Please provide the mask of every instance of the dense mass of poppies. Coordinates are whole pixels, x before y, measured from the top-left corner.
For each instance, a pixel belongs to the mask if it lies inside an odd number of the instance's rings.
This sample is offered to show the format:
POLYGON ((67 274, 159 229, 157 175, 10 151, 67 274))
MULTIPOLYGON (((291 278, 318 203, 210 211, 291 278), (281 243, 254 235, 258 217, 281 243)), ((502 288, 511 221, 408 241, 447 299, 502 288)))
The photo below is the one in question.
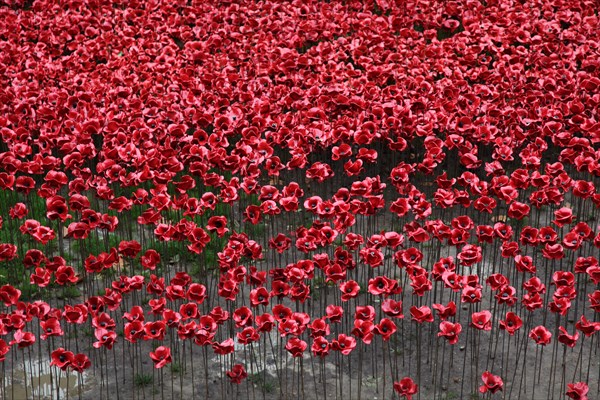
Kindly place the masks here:
MULTIPOLYGON (((600 393, 599 356, 600 300, 600 19, 595 1, 546 0, 368 1, 206 1, 2 0, 0 9, 0 303, 1 398, 9 398, 16 384, 9 371, 43 360, 52 366, 57 383, 61 373, 95 371, 97 391, 102 397, 122 396, 123 389, 141 394, 144 374, 161 374, 153 384, 163 397, 184 397, 184 386, 211 396, 318 398, 360 396, 370 390, 391 397, 463 398, 504 392, 507 398, 593 398, 600 393)), ((35 394, 35 379, 24 379, 26 387, 35 394)), ((78 396, 86 393, 82 378, 78 396)))

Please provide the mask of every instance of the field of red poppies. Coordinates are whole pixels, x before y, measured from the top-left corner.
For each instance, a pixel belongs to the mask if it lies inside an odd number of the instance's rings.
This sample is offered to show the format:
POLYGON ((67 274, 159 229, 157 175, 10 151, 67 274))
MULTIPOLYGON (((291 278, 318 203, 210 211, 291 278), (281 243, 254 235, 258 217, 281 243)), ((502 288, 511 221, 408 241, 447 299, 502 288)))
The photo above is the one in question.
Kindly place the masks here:
POLYGON ((0 0, 0 399, 181 399, 185 398, 244 399, 600 399, 600 4, 596 0, 266 1, 142 0, 0 0))

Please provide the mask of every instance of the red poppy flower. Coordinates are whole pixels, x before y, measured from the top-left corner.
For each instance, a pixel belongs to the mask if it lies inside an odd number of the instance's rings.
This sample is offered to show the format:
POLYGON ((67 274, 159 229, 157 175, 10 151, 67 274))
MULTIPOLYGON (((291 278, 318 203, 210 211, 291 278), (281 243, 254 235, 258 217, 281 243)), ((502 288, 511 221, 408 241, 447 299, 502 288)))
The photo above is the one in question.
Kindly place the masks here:
POLYGON ((226 217, 222 216, 214 216, 209 219, 206 227, 209 232, 216 232, 218 237, 223 237, 229 230, 227 227, 227 221, 226 217))
POLYGON ((530 331, 529 336, 532 339, 538 344, 542 345, 546 345, 550 343, 552 335, 550 331, 545 327, 542 325, 540 325, 535 327, 530 331))
POLYGON ((554 212, 555 220, 554 218, 553 223, 559 227, 559 228, 572 223, 574 216, 571 209, 566 207, 562 207, 554 212))
MULTIPOLYGON (((144 328, 145 335, 143 340, 163 340, 165 335, 166 325, 165 321, 156 321, 150 322, 145 323, 144 328)), ((161 310, 161 314, 162 312, 165 310, 161 310)))
POLYGON ((511 226, 506 224, 502 222, 498 222, 494 224, 494 232, 495 236, 499 238, 504 242, 510 240, 513 234, 513 230, 511 226))
POLYGON ((0 300, 4 303, 7 308, 18 303, 21 295, 21 291, 11 285, 3 285, 0 289, 0 300))
POLYGON ((519 316, 512 312, 507 312, 505 319, 499 322, 500 329, 505 330, 509 333, 512 337, 516 331, 520 329, 522 325, 522 321, 519 316))
POLYGON ((116 341, 117 335, 115 331, 109 331, 105 329, 101 328, 95 330, 95 336, 97 341, 92 344, 96 348, 106 347, 110 351, 116 341))
POLYGON ((285 347, 288 352, 293 356, 291 357, 301 357, 308 346, 306 342, 296 337, 292 337, 287 342, 285 347))
POLYGON ((407 400, 411 400, 413 395, 415 395, 418 391, 418 387, 416 383, 409 377, 405 377, 399 381, 393 383, 394 391, 407 400))
POLYGON ((488 371, 484 371, 481 378, 484 384, 481 386, 479 388, 480 393, 484 393, 488 392, 495 393, 502 390, 504 384, 502 380, 499 376, 495 375, 488 371))
POLYGON ((596 313, 600 313, 600 290, 597 290, 592 293, 587 295, 590 303, 590 308, 596 312, 596 313))
POLYGON ((7 243, 0 243, 0 262, 5 261, 10 261, 17 257, 17 246, 7 243))
POLYGON ((74 359, 74 355, 71 351, 67 351, 63 348, 58 348, 51 353, 51 359, 50 366, 54 365, 61 369, 62 371, 66 371, 68 367, 70 367, 74 359))
POLYGON ((561 344, 562 343, 571 348, 575 346, 579 337, 579 333, 577 332, 576 332, 572 335, 568 334, 568 333, 564 327, 560 326, 559 325, 559 330, 560 332, 558 336, 558 340, 561 344))
POLYGON ((10 346, 2 339, 0 339, 0 362, 4 362, 6 358, 6 355, 10 349, 10 346))
POLYGON ((462 331, 462 327, 460 323, 454 323, 446 321, 442 321, 439 326, 440 332, 438 332, 438 337, 445 337, 450 344, 454 344, 458 342, 460 332, 462 331))
POLYGON ((481 247, 469 244, 468 244, 463 247, 461 251, 457 256, 457 257, 461 262, 462 265, 467 266, 471 266, 478 262, 480 262, 482 258, 481 247))
POLYGON ((507 214, 508 217, 513 218, 517 220, 521 220, 530 214, 530 207, 526 204, 518 202, 514 201, 516 202, 511 203, 508 209, 507 214))
POLYGON ((343 308, 340 306, 332 305, 328 305, 326 308, 326 314, 327 320, 328 318, 331 323, 337 323, 341 322, 341 319, 343 315, 343 308))
POLYGON ((461 302, 466 303, 476 303, 480 302, 482 297, 481 288, 468 285, 463 287, 461 295, 461 302))
POLYGON ((381 306, 382 311, 387 315, 393 318, 404 318, 402 311, 402 301, 400 300, 397 301, 392 299, 386 299, 381 306))
POLYGON ((370 344, 374 335, 374 323, 370 320, 362 320, 356 319, 354 322, 354 327, 351 333, 356 337, 363 340, 364 344, 370 344))
POLYGON ((568 388, 566 394, 569 398, 576 400, 589 400, 587 395, 589 388, 587 384, 583 382, 575 382, 577 383, 571 383, 567 384, 568 388))
POLYGON ((232 383, 240 384, 244 379, 246 379, 248 375, 243 365, 239 364, 234 364, 231 370, 227 371, 227 375, 230 379, 232 383))
POLYGON ((235 322, 236 327, 240 328, 248 326, 253 323, 253 312, 247 307, 243 306, 233 311, 233 318, 235 322))
POLYGON ((473 312, 471 319, 471 326, 477 329, 489 331, 493 327, 491 322, 492 316, 491 312, 487 310, 484 310, 480 312, 473 312))
POLYGON ((428 322, 433 322, 434 318, 430 308, 425 305, 420 307, 412 306, 410 309, 410 313, 413 320, 419 323, 428 322))
POLYGON ((63 286, 67 284, 73 284, 78 282, 80 278, 75 272, 72 266, 59 266, 55 273, 55 283, 59 284, 59 285, 63 286))
POLYGON ((64 223, 65 221, 72 216, 68 214, 68 207, 63 197, 56 195, 46 198, 46 208, 47 210, 46 215, 49 220, 59 220, 64 223))
POLYGON ((382 318, 380 323, 374 326, 374 332, 382 336, 383 340, 386 341, 390 339, 391 337, 397 330, 396 324, 391 320, 387 318, 382 318))
POLYGON ((283 234, 279 233, 276 237, 269 240, 269 247, 274 249, 279 253, 281 254, 291 247, 291 239, 283 234))
POLYGON ((72 360, 71 363, 71 368, 75 371, 79 373, 83 373, 83 371, 87 369, 91 366, 91 362, 87 356, 87 355, 81 353, 77 353, 79 354, 74 355, 72 360))
POLYGON ((234 350, 234 342, 232 338, 229 338, 221 342, 213 342, 211 345, 215 353, 215 354, 222 355, 226 355, 232 353, 234 350))
POLYGON ((39 336, 42 340, 46 340, 50 336, 63 336, 63 331, 57 318, 51 317, 44 321, 40 321, 40 325, 43 333, 39 336))
POLYGON ((509 285, 503 285, 494 296, 497 300, 499 304, 506 304, 510 307, 517 303, 516 293, 516 289, 509 285))
POLYGON ((81 222, 74 222, 70 223, 67 229, 67 237, 70 237, 74 239, 86 239, 90 231, 90 227, 87 223, 81 222))
POLYGON ((134 258, 138 255, 141 250, 141 246, 140 243, 135 240, 131 240, 133 241, 121 241, 119 244, 118 249, 119 253, 126 257, 134 258))
POLYGON ((595 333, 595 332, 600 331, 600 322, 594 322, 588 321, 586 317, 583 314, 575 325, 576 329, 580 331, 585 335, 588 337, 595 333))
POLYGON ((437 311, 437 314, 441 321, 445 321, 449 318, 455 316, 457 308, 456 309, 456 304, 452 301, 451 301, 445 306, 442 304, 435 303, 432 305, 433 309, 437 311))
POLYGON ((339 334, 337 338, 332 341, 331 346, 332 350, 338 351, 344 355, 349 355, 353 351, 356 346, 356 340, 351 336, 343 334, 339 334))
POLYGON ((168 364, 172 363, 171 351, 169 347, 163 346, 158 346, 154 352, 150 352, 150 358, 153 360, 155 369, 161 368, 168 364))
MULTIPOLYGON (((25 218, 29 211, 24 203, 19 202, 14 205, 14 206, 10 208, 9 212, 9 216, 13 219, 21 219, 25 218)), ((0 224, 0 228, 2 226, 1 222, 0 224)))
POLYGON ((311 350, 315 356, 324 357, 328 355, 331 348, 331 344, 327 341, 327 339, 322 336, 317 336, 319 337, 314 338, 313 343, 311 347, 311 350))

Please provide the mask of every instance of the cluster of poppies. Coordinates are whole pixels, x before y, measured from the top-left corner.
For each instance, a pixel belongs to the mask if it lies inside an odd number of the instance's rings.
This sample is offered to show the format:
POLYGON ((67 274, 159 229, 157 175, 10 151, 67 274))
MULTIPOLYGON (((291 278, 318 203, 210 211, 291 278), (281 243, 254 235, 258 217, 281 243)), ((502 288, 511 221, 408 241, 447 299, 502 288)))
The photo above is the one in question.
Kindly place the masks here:
MULTIPOLYGON (((468 334, 467 347, 474 355, 484 334, 490 336, 489 360, 475 359, 472 380, 482 379, 481 393, 494 393, 509 385, 520 393, 528 381, 514 376, 519 369, 525 375, 527 342, 548 347, 553 361, 567 356, 557 345, 581 350, 573 368, 582 381, 554 368, 546 385, 575 399, 585 399, 590 378, 591 347, 600 327, 600 190, 600 21, 594 1, 540 0, 525 2, 508 0, 404 2, 381 0, 258 2, 200 1, 9 0, 0 7, 0 211, 0 362, 16 351, 52 337, 51 366, 81 372, 97 362, 96 351, 151 341, 157 345, 145 352, 159 369, 181 356, 180 345, 187 341, 228 360, 226 376, 238 384, 248 377, 249 358, 236 356, 236 345, 265 347, 273 335, 293 359, 351 356, 382 339, 383 346, 404 346, 408 330, 416 331, 417 355, 438 362, 438 350, 421 353, 426 337, 449 349, 468 334), (90 329, 90 347, 74 354, 69 337, 83 326, 90 329), (490 349, 499 344, 507 355, 494 366, 490 349), (517 369, 507 371, 509 356, 517 369), (509 348, 516 334, 518 348, 509 348), (490 364, 503 373, 492 375, 490 364)), ((448 377, 434 368, 429 378, 404 371, 392 352, 388 353, 393 392, 409 399, 425 386, 440 386, 448 377)))

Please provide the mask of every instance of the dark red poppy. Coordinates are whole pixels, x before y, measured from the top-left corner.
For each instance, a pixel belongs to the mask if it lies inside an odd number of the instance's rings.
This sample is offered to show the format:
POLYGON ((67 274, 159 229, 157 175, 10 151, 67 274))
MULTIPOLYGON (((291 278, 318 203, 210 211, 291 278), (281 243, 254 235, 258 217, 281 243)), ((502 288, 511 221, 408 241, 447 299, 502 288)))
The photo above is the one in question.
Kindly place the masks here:
POLYGON ((588 337, 595 333, 595 332, 600 331, 600 322, 596 322, 588 321, 586 317, 583 314, 575 325, 576 329, 582 332, 586 336, 588 337))
POLYGON ((386 299, 381 306, 382 311, 387 315, 393 318, 404 318, 402 311, 402 301, 400 300, 397 301, 392 299, 386 299))
POLYGON ((413 306, 410 309, 410 313, 413 320, 419 323, 428 322, 433 322, 434 318, 430 308, 424 305, 419 307, 413 306))
MULTIPOLYGON (((19 202, 14 205, 14 206, 10 208, 9 212, 9 216, 13 219, 22 219, 26 217, 29 211, 24 203, 19 202)), ((2 224, 0 224, 1 228, 2 224)))
POLYGON ((442 321, 439 326, 440 332, 438 332, 438 337, 445 337, 450 344, 454 344, 458 342, 460 332, 462 331, 462 327, 460 323, 454 323, 446 321, 442 321))
POLYGON ((394 391, 407 400, 411 400, 413 395, 415 395, 418 391, 418 385, 409 377, 405 377, 398 381, 393 383, 394 391))
POLYGON ((0 300, 4 303, 7 308, 18 303, 21 295, 21 291, 11 285, 7 285, 0 286, 0 300))
POLYGON ((54 365, 61 369, 62 371, 66 371, 71 365, 74 359, 74 354, 70 351, 68 351, 63 348, 59 348, 51 352, 51 359, 50 366, 54 365))
POLYGON ((340 322, 344 312, 342 307, 341 306, 331 305, 331 304, 326 307, 326 315, 330 322, 333 323, 338 323, 340 322))
POLYGON ((306 342, 296 337, 291 337, 287 342, 285 347, 288 352, 293 356, 291 357, 301 357, 308 346, 306 342))
POLYGON ((80 353, 74 355, 70 365, 73 370, 79 373, 83 373, 83 371, 87 369, 91 366, 91 362, 88 357, 87 355, 80 353))
POLYGON ((74 268, 71 266, 60 266, 55 272, 55 283, 59 284, 59 285, 63 286, 67 284, 73 284, 78 282, 80 278, 75 272, 74 268))
POLYGON ((17 246, 7 243, 0 243, 0 262, 6 261, 10 261, 17 257, 17 246))
POLYGON ((532 340, 534 340, 537 344, 544 345, 544 346, 550 343, 552 335, 550 331, 543 325, 540 325, 535 327, 530 331, 529 336, 532 340))
POLYGON ((382 318, 379 324, 374 325, 374 332, 382 336, 383 340, 386 341, 390 339, 393 334, 397 331, 397 326, 392 320, 387 318, 382 318))
POLYGON ((449 318, 455 316, 457 308, 456 309, 456 304, 452 301, 451 301, 446 305, 435 303, 432 305, 433 309, 437 311, 437 314, 440 319, 440 320, 445 321, 449 318))
POLYGON ((597 290, 592 293, 588 295, 589 302, 590 304, 590 308, 596 312, 596 313, 600 313, 600 290, 597 290))
POLYGON ((570 398, 576 400, 588 400, 587 394, 589 390, 588 385, 584 382, 578 382, 572 383, 567 384, 567 390, 566 395, 570 398))
POLYGON ((311 350, 315 356, 324 357, 328 355, 330 350, 331 350, 331 345, 327 340, 327 339, 322 336, 319 336, 313 339, 313 343, 311 347, 311 350))
POLYGON ((276 237, 269 240, 269 247, 274 249, 280 254, 284 252, 291 247, 291 239, 283 234, 279 233, 276 237))
POLYGON ((253 323, 253 312, 247 307, 243 306, 236 309, 233 313, 233 318, 235 322, 236 327, 240 328, 248 326, 253 323))
POLYGON ((516 331, 522 327, 522 321, 519 316, 512 312, 507 312, 505 319, 499 322, 500 329, 504 330, 509 333, 512 337, 516 331))
POLYGON ((41 339, 44 340, 51 336, 62 336, 64 332, 61 327, 58 318, 52 317, 40 322, 40 325, 42 329, 42 333, 40 336, 41 339))
POLYGON ((143 340, 163 340, 166 332, 166 325, 165 321, 158 320, 160 321, 146 322, 144 328, 145 335, 143 340))
POLYGON ((230 379, 232 383, 240 384, 244 379, 246 379, 248 375, 243 365, 239 364, 234 364, 231 370, 227 371, 227 375, 230 379))
POLYGON ((457 257, 461 262, 462 265, 467 266, 471 266, 478 262, 480 262, 482 258, 481 247, 469 244, 468 244, 463 247, 461 251, 457 256, 457 257))
POLYGON ((107 330, 107 329, 100 328, 95 330, 95 336, 97 341, 92 344, 96 348, 106 347, 110 351, 116 341, 117 336, 116 332, 107 330))
POLYGON ((47 211, 46 213, 46 217, 51 220, 59 220, 62 222, 64 222, 72 216, 68 214, 68 207, 64 198, 58 195, 54 195, 46 199, 46 207, 47 211))
POLYGON ((480 312, 474 312, 471 317, 471 326, 477 329, 489 331, 492 327, 492 313, 488 310, 484 310, 480 312))
POLYGON ((118 249, 119 253, 126 257, 134 258, 138 255, 141 250, 141 246, 139 242, 135 240, 130 240, 132 241, 121 241, 119 244, 118 249))
POLYGON ((577 331, 572 335, 569 334, 564 327, 560 326, 559 325, 559 330, 560 332, 558 336, 558 341, 571 348, 575 346, 579 337, 579 333, 577 331))
POLYGON ((163 346, 159 346, 154 351, 149 353, 150 357, 153 360, 155 369, 161 368, 168 364, 172 363, 171 351, 169 347, 163 346))
POLYGON ((234 342, 232 338, 229 338, 221 342, 213 342, 211 345, 216 355, 226 355, 232 353, 234 350, 234 342))
POLYGON ((332 350, 338 351, 344 355, 349 355, 353 351, 356 346, 356 340, 351 336, 344 334, 339 334, 337 338, 332 341, 331 346, 332 350))
POLYGON ((480 393, 484 393, 488 392, 495 393, 502 390, 504 384, 502 380, 499 376, 495 375, 488 371, 484 371, 481 378, 483 382, 483 385, 479 387, 480 393))

